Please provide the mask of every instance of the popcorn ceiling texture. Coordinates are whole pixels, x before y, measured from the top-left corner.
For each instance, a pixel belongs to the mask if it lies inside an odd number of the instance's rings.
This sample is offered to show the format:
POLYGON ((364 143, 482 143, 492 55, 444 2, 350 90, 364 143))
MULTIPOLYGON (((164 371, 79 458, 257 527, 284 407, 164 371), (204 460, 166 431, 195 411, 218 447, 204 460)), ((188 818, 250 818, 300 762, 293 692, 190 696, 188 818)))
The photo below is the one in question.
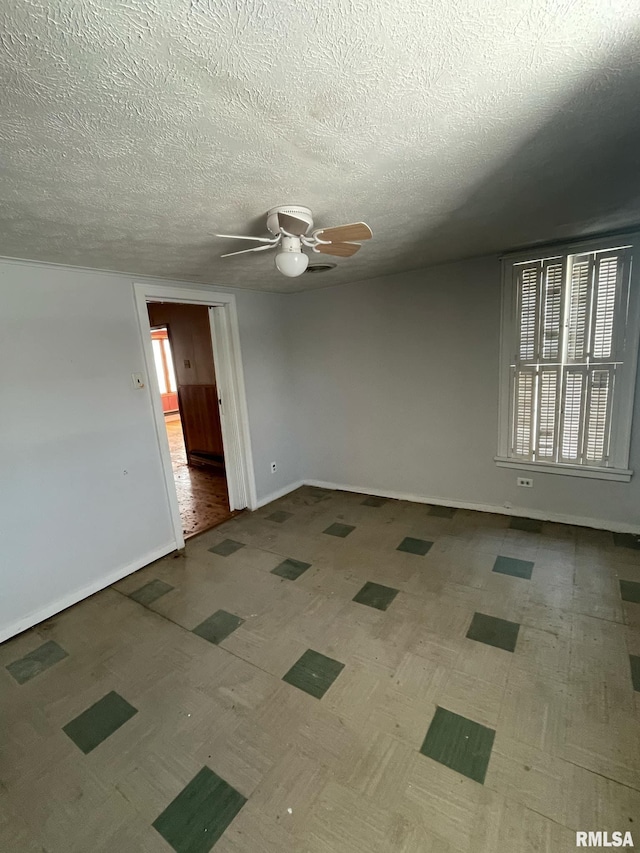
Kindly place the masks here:
POLYGON ((533 243, 638 224, 640 172, 637 0, 325 0, 321 3, 278 0, 5 0, 0 9, 0 255, 250 288, 285 291, 331 285, 533 243), (212 237, 213 231, 264 234, 266 209, 280 203, 300 203, 312 207, 318 226, 364 219, 374 228, 375 240, 327 275, 288 280, 275 271, 271 252, 220 260, 219 254, 242 246, 212 237))

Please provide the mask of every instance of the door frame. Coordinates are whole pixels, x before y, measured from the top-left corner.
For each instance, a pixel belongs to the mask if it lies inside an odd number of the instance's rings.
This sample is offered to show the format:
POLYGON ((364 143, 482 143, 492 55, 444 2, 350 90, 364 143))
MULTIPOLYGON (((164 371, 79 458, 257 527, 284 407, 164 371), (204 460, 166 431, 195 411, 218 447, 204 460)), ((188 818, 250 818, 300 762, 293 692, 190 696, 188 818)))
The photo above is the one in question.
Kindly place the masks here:
POLYGON ((213 291, 207 288, 185 288, 177 286, 134 282, 133 287, 152 408, 165 482, 166 492, 177 548, 184 548, 184 538, 159 386, 157 380, 151 340, 151 328, 147 308, 147 303, 166 302, 200 305, 208 308, 212 341, 225 461, 225 469, 231 510, 258 508, 246 396, 235 295, 213 291))

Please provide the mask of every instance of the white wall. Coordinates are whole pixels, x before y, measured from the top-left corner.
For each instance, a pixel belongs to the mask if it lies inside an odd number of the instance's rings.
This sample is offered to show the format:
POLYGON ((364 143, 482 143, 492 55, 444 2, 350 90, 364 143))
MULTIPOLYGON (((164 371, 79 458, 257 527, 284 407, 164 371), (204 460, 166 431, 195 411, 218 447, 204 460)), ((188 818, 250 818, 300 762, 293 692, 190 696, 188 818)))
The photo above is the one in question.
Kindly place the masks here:
POLYGON ((606 522, 617 529, 640 530, 640 390, 636 397, 631 467, 638 472, 629 484, 535 472, 533 490, 516 487, 517 470, 496 468, 500 302, 500 270, 497 258, 483 258, 291 296, 287 307, 296 359, 299 427, 304 478, 388 494, 398 493, 447 502, 502 507, 510 503, 516 513, 606 522))
MULTIPOLYGON (((0 570, 2 589, 0 600, 0 639, 14 634, 174 548, 173 537, 151 407, 149 385, 142 392, 132 389, 131 372, 145 372, 133 293, 133 277, 85 270, 0 260, 0 570)), ((288 428, 292 421, 292 384, 288 373, 291 362, 283 329, 282 295, 236 292, 258 499, 263 499, 299 479, 297 448, 288 428), (270 461, 278 461, 278 474, 269 473, 270 461)))
MULTIPOLYGON (((257 490, 261 502, 305 479, 383 493, 498 508, 510 502, 517 513, 592 521, 616 529, 640 530, 640 390, 637 394, 631 465, 638 473, 629 484, 535 473, 532 491, 515 487, 516 471, 495 467, 500 284, 497 259, 479 259, 418 272, 289 296, 236 291, 257 490), (278 474, 270 474, 270 461, 278 462, 278 474)), ((148 390, 133 390, 130 374, 145 370, 130 276, 12 261, 0 261, 0 640, 44 618, 172 549, 173 539, 148 390)))

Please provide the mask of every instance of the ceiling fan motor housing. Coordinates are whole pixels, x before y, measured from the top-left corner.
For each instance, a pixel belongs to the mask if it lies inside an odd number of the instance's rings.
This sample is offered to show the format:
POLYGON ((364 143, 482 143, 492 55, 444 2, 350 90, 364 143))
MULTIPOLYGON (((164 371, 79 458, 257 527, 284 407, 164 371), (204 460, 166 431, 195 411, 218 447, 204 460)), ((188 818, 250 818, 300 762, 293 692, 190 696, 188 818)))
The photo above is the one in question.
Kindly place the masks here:
POLYGON ((295 217, 309 224, 305 233, 308 233, 313 226, 313 219, 311 210, 307 207, 296 205, 282 205, 270 209, 267 213, 267 229, 274 235, 280 233, 280 226, 278 220, 278 214, 280 213, 295 217))

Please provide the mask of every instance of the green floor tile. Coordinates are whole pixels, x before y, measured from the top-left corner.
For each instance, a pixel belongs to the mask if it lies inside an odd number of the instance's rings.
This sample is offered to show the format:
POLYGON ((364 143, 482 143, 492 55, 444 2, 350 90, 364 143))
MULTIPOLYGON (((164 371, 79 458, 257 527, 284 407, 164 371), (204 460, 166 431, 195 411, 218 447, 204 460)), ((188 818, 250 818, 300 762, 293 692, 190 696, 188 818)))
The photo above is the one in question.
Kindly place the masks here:
POLYGON ((433 517, 447 518, 448 519, 453 518, 457 510, 454 508, 443 506, 431 506, 429 509, 428 514, 433 517))
POLYGON ((387 609, 398 593, 399 590, 371 582, 367 582, 352 600, 355 602, 383 611, 387 609))
POLYGON ((494 730, 438 706, 420 751, 424 755, 482 784, 485 778, 495 735, 494 730))
POLYGON ((467 638, 511 652, 515 650, 520 625, 517 623, 475 612, 466 636, 467 638))
POLYGON ((336 522, 332 524, 326 529, 323 532, 330 535, 338 537, 343 538, 347 537, 355 528, 354 526, 344 524, 336 522))
POLYGON ((130 598, 145 606, 149 605, 170 591, 175 588, 169 584, 159 579, 154 579, 130 594, 130 598))
POLYGON ((634 691, 640 692, 640 656, 630 655, 630 662, 632 681, 634 691))
POLYGON ((70 722, 64 726, 63 730, 74 743, 86 754, 90 752, 111 735, 138 712, 135 708, 116 692, 112 691, 70 722))
POLYGON ((533 572, 534 562, 502 556, 498 556, 495 561, 492 571, 499 573, 504 574, 523 579, 530 579, 533 572))
POLYGON ((283 677, 284 681, 317 698, 321 698, 333 683, 344 667, 345 664, 308 649, 283 677))
POLYGON ((540 533, 542 529, 542 521, 534 519, 511 517, 509 528, 534 533, 540 533))
POLYGON ((387 501, 387 499, 380 497, 374 496, 370 496, 361 502, 361 505, 372 507, 380 507, 384 505, 387 501))
POLYGON ((279 523, 283 523, 293 516, 293 513, 287 512, 282 510, 278 510, 267 516, 267 520, 279 523))
POLYGON ((246 798, 206 766, 203 768, 171 803, 167 807, 152 824, 155 829, 177 853, 208 853, 246 803, 246 798))
POLYGON ((622 600, 633 603, 640 603, 640 582, 624 580, 619 581, 622 600))
POLYGON ((223 610, 219 610, 213 614, 193 629, 193 633, 214 644, 219 644, 243 623, 244 619, 223 610))
POLYGON ((290 558, 288 558, 273 569, 271 573, 272 573, 288 580, 295 580, 303 574, 306 570, 310 568, 311 564, 290 558))
POLYGON ((212 553, 225 557, 231 555, 240 549, 246 546, 243 544, 231 539, 227 539, 208 549, 212 553))
POLYGON ((640 550, 640 536, 628 533, 614 533, 613 536, 614 542, 616 546, 628 548, 636 550, 640 550))
POLYGON ((405 537, 396 550, 422 556, 426 555, 432 546, 433 542, 410 537, 405 537))
POLYGON ((309 487, 308 493, 310 498, 313 498, 317 502, 329 500, 331 497, 331 491, 323 489, 316 487, 309 487))
POLYGON ((12 676, 19 684, 23 684, 41 673, 68 656, 67 652, 54 641, 48 641, 23 657, 9 664, 6 668, 12 676))

